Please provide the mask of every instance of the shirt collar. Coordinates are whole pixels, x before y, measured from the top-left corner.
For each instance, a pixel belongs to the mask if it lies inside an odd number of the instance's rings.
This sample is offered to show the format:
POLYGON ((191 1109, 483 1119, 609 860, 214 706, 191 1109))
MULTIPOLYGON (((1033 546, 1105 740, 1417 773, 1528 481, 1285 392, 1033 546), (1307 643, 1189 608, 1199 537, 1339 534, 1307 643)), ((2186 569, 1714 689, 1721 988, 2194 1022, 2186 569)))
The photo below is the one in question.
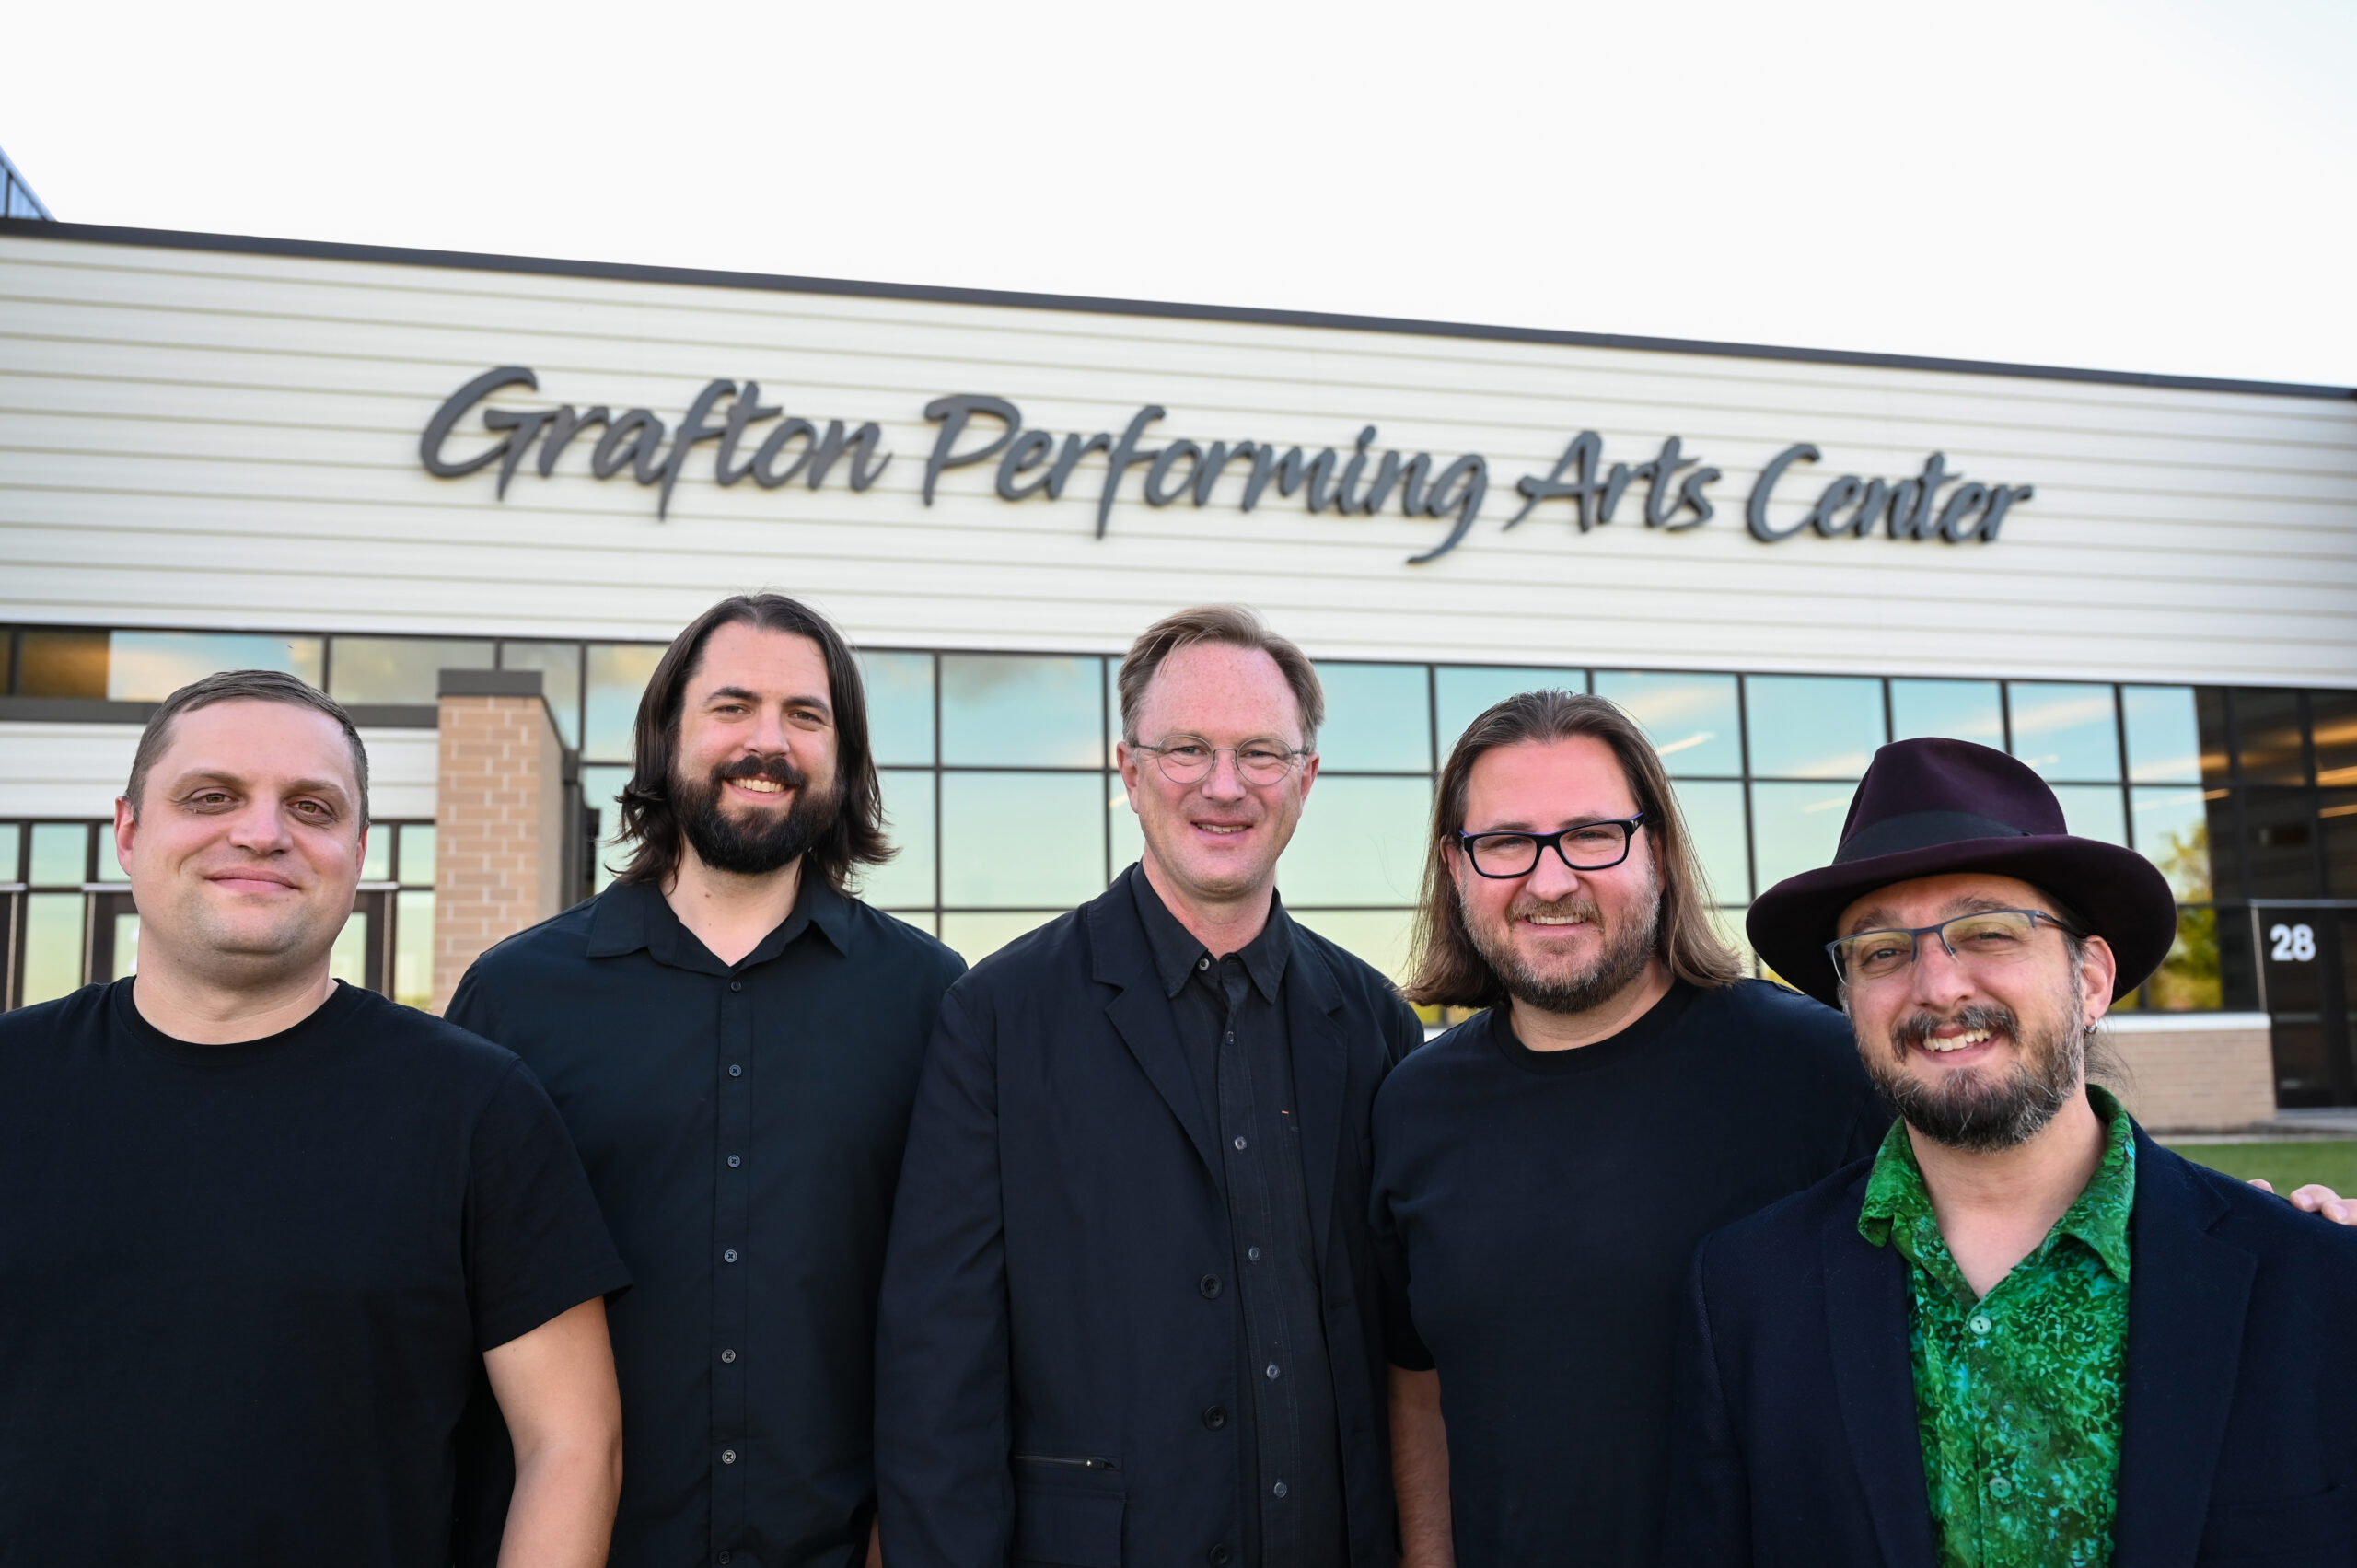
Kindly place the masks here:
MULTIPOLYGON (((1176 998, 1204 958, 1229 957, 1213 954, 1173 915, 1145 877, 1142 865, 1133 865, 1127 874, 1132 892, 1167 997, 1176 998)), ((1277 1000, 1291 950, 1291 921, 1272 890, 1270 915, 1260 933, 1237 954, 1258 990, 1271 1004, 1277 1000)))
MULTIPOLYGON (((2114 1096, 2098 1085, 2086 1087, 2089 1103, 2105 1125, 2105 1147, 2096 1173, 2027 1260, 2043 1260, 2062 1236, 2074 1237, 2095 1253, 2116 1278, 2124 1283, 2130 1278, 2129 1224, 2133 1205, 2135 1149, 2131 1119, 2114 1096)), ((1858 1224, 1861 1236, 1877 1247, 1896 1239, 1902 1252, 1920 1262, 1918 1241, 1937 1237, 1937 1221, 1903 1120, 1893 1122, 1875 1159, 1858 1224)))
POLYGON ((736 966, 724 965, 683 925, 654 883, 614 883, 597 898, 586 946, 586 956, 593 958, 618 957, 644 948, 655 960, 675 968, 717 973, 734 972, 770 960, 814 926, 839 954, 848 955, 851 947, 851 906, 849 899, 805 867, 793 911, 736 966))

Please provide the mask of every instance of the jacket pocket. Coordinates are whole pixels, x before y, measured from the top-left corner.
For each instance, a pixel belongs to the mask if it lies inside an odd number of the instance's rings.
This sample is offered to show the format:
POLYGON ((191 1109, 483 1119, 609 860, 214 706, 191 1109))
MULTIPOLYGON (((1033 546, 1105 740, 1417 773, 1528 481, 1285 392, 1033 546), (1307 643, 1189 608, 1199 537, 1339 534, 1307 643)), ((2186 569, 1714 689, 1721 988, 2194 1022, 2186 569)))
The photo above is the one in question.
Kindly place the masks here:
POLYGON ((1122 1568, 1122 1523, 1127 1494, 1118 1462, 1100 1457, 1021 1454, 1014 1456, 1016 1503, 1013 1556, 1016 1562, 1070 1568, 1122 1568))
POLYGON ((2213 1502, 2202 1533, 2198 1563, 2223 1568, 2244 1563, 2269 1568, 2337 1567, 2357 1560, 2357 1522, 2351 1516, 2352 1493, 2345 1487, 2337 1486, 2300 1498, 2236 1502, 2213 1502))

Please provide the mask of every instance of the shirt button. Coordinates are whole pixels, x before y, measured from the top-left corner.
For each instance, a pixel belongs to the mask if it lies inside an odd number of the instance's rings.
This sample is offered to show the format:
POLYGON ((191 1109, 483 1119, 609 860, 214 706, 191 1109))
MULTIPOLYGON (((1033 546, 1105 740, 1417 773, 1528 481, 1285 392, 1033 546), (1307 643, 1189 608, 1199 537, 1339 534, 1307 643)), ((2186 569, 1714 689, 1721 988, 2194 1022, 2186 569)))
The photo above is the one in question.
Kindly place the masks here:
POLYGON ((1233 1560, 1233 1552, 1230 1547, 1223 1543, 1210 1549, 1208 1559, 1214 1568, 1224 1568, 1233 1560))
POLYGON ((738 1254, 735 1249, 724 1250, 723 1257, 725 1262, 733 1264, 737 1259, 738 1254))
POLYGON ((1272 1486, 1272 1494, 1281 1499, 1288 1495, 1288 1486, 1283 1480, 1277 1480, 1272 1486))
POLYGON ((2008 1480, 2001 1476, 1992 1479, 1990 1483, 1990 1491, 1995 1497, 2003 1498, 2009 1496, 2013 1489, 2008 1480))
POLYGON ((726 1163, 729 1167, 734 1168, 738 1167, 742 1163, 739 1156, 733 1154, 727 1156, 726 1163))
POLYGON ((1239 1151, 1246 1149, 1248 1145, 1248 1140, 1242 1136, 1237 1136, 1233 1141, 1233 1146, 1239 1151))
POLYGON ((1256 1246, 1248 1249, 1248 1260, 1254 1262, 1260 1260, 1261 1255, 1261 1249, 1256 1246))
POLYGON ((1276 1380, 1280 1376, 1280 1367, 1275 1364, 1269 1364, 1265 1369, 1265 1376, 1271 1380, 1276 1380))
POLYGON ((1198 970, 1206 970, 1210 967, 1211 959, 1206 956, 1199 958, 1196 967, 1198 970))
POLYGON ((731 1553, 726 1551, 722 1551, 717 1554, 716 1562, 725 1565, 731 1562, 731 1553))
POLYGON ((1221 1280, 1214 1274, 1207 1273, 1199 1280, 1199 1291, 1207 1299, 1216 1298, 1221 1289, 1221 1280))
POLYGON ((726 1348, 720 1353, 720 1359, 725 1364, 733 1364, 737 1357, 737 1353, 731 1348, 726 1348))
POLYGON ((737 1456, 736 1450, 730 1448, 722 1450, 721 1459, 724 1465, 733 1465, 737 1460, 737 1456))
POLYGON ((743 1070, 741 1064, 731 1063, 728 1068, 728 1073, 731 1077, 740 1077, 743 1070))
POLYGON ((743 983, 739 981, 731 981, 729 988, 732 993, 741 993, 743 989, 743 983))
POLYGON ((1202 1416, 1202 1424, 1208 1429, 1214 1431, 1222 1430, 1227 1423, 1227 1414, 1223 1406, 1215 1404, 1205 1409, 1202 1416))
POLYGON ((1986 1313, 1976 1313, 1968 1320, 1968 1326, 1974 1334, 1980 1335, 1988 1335, 1992 1330, 1992 1320, 1986 1313))

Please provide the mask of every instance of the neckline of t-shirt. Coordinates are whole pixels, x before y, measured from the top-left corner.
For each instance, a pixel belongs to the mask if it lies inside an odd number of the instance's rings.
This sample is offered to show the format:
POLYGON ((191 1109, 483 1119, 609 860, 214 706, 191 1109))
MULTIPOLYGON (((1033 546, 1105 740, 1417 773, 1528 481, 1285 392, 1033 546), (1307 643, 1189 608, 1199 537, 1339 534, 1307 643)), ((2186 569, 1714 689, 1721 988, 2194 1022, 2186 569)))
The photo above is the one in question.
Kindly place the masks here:
POLYGON ((304 1043, 309 1035, 334 1024, 357 1005, 358 989, 342 981, 335 981, 335 990, 316 1010, 284 1030, 251 1040, 217 1044, 189 1042, 165 1033, 144 1017, 133 998, 134 977, 127 976, 112 983, 110 1001, 117 1021, 144 1050, 176 1063, 207 1068, 234 1067, 284 1052, 287 1048, 304 1043))
POLYGON ((1511 1065, 1538 1074, 1562 1074, 1599 1070, 1623 1061, 1647 1048, 1678 1024, 1700 993, 1698 988, 1682 980, 1674 980, 1668 991, 1651 1009, 1620 1032, 1582 1047, 1545 1051, 1531 1050, 1517 1038, 1511 1025, 1511 1005, 1503 1003, 1491 1010, 1488 1034, 1503 1057, 1511 1065))

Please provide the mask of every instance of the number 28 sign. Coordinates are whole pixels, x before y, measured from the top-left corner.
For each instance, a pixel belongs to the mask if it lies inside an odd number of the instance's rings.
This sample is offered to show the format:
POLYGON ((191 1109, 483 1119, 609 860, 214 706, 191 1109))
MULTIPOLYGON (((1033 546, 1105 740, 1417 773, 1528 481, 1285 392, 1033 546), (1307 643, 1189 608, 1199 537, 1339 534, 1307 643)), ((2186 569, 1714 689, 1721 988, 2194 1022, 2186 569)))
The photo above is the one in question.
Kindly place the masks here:
POLYGON ((2270 959, 2277 961, 2308 962, 2315 959, 2316 953, 2315 934, 2312 926, 2306 923, 2276 923, 2270 928, 2270 959))

